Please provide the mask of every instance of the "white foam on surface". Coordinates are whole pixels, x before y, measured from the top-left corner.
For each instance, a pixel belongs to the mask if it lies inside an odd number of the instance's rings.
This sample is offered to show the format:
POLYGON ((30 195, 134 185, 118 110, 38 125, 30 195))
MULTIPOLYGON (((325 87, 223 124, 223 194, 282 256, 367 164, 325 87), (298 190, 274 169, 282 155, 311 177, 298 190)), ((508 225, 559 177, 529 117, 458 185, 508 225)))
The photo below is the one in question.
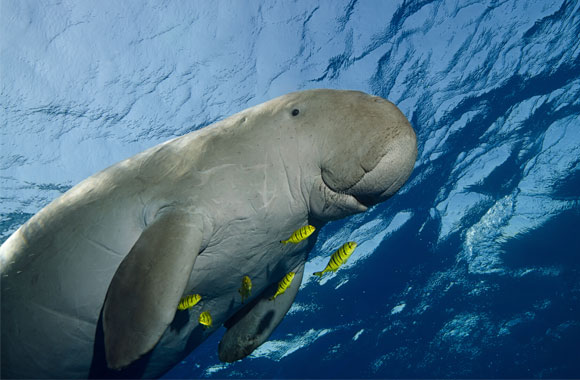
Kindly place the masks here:
POLYGON ((511 153, 513 143, 509 141, 496 147, 488 149, 484 146, 478 148, 464 155, 458 157, 452 173, 453 183, 452 188, 446 195, 446 189, 442 189, 438 198, 442 200, 435 206, 438 211, 441 218, 441 228, 439 237, 439 241, 446 239, 450 234, 457 231, 462 225, 462 220, 468 215, 470 211, 488 203, 491 201, 491 197, 471 189, 471 187, 482 183, 493 171, 507 160, 511 153))
POLYGON ((580 206, 578 200, 567 200, 555 199, 551 193, 561 178, 568 176, 571 171, 578 170, 577 166, 580 155, 580 131, 577 127, 580 123, 578 115, 556 121, 546 130, 539 153, 529 160, 524 169, 526 174, 512 193, 496 201, 481 218, 466 231, 463 251, 458 257, 467 261, 470 272, 479 274, 492 273, 504 273, 502 257, 502 244, 509 240, 539 227, 561 212, 580 206))
POLYGON ((256 349, 248 358, 267 358, 271 360, 278 361, 286 357, 299 350, 307 347, 323 336, 334 331, 331 329, 326 329, 321 329, 317 330, 313 329, 308 330, 297 336, 296 335, 288 336, 288 339, 284 340, 271 340, 266 342, 256 349))
POLYGON ((397 314, 402 312, 406 306, 406 303, 404 302, 392 308, 391 313, 392 315, 397 314))
POLYGON ((357 341, 358 339, 365 330, 364 328, 360 330, 353 336, 352 340, 354 341, 357 341))

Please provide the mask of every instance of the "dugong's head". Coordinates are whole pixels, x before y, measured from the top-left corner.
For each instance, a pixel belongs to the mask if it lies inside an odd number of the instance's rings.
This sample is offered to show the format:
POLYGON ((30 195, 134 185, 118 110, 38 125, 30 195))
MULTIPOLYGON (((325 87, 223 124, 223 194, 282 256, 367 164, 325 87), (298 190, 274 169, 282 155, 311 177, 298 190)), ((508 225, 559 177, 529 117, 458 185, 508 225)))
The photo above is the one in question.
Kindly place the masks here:
POLYGON ((287 95, 284 99, 284 108, 303 144, 311 144, 312 153, 311 162, 315 175, 310 184, 309 201, 311 215, 320 220, 338 219, 351 214, 364 211, 369 207, 385 200, 394 194, 409 177, 414 165, 417 154, 416 135, 408 120, 396 106, 382 98, 355 91, 321 90, 311 90, 287 95))

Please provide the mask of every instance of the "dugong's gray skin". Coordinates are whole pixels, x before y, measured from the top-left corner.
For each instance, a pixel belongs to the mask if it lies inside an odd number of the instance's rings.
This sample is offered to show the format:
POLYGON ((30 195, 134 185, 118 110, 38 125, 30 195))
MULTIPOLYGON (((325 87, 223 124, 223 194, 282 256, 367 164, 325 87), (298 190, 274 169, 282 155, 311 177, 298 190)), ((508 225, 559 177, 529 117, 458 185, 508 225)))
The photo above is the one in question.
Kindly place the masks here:
POLYGON ((170 369, 222 324, 228 328, 219 346, 219 357, 226 362, 243 358, 267 339, 290 307, 301 282, 305 260, 317 236, 295 245, 279 243, 300 227, 310 223, 319 228, 328 221, 364 211, 394 194, 409 177, 416 158, 416 135, 406 118, 393 104, 381 98, 354 91, 314 90, 288 94, 244 111, 215 124, 147 150, 86 179, 36 214, 0 247, 1 279, 1 357, 2 377, 46 377, 129 376, 156 377, 170 369), (201 293, 202 302, 185 312, 175 309, 183 294, 201 293), (290 271, 298 272, 290 288, 273 301, 269 301, 282 277, 290 271), (252 297, 243 305, 238 291, 243 276, 248 274, 253 281, 252 297), (197 321, 200 313, 208 309, 213 317, 213 327, 205 330, 197 321))

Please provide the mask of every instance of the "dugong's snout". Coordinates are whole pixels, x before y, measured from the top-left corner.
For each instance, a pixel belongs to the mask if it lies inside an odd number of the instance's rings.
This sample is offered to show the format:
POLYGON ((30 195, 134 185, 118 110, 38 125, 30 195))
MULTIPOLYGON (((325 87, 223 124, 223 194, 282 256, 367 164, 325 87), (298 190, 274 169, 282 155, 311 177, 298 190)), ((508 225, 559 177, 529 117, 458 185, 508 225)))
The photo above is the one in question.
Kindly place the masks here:
POLYGON ((377 204, 389 198, 399 190, 409 177, 413 169, 417 155, 417 144, 416 135, 410 123, 400 110, 391 102, 379 96, 366 95, 362 97, 360 109, 365 113, 367 117, 360 117, 357 127, 364 132, 360 143, 362 152, 352 157, 354 166, 358 163, 363 170, 356 182, 348 187, 344 192, 354 197, 361 204, 367 207, 377 204))
POLYGON ((345 91, 343 92, 330 92, 319 95, 333 98, 328 103, 334 104, 335 116, 327 123, 322 122, 320 130, 326 133, 322 141, 326 142, 320 150, 321 154, 320 175, 314 182, 310 196, 310 212, 317 218, 323 220, 334 220, 352 214, 366 211, 369 207, 385 200, 398 191, 409 177, 414 166, 417 155, 417 146, 416 135, 410 123, 400 110, 392 103, 385 99, 359 92, 345 91))
POLYGON ((417 154, 417 146, 415 133, 409 124, 408 128, 404 128, 398 137, 389 142, 386 148, 386 152, 375 167, 371 170, 365 173, 361 179, 353 186, 347 192, 354 197, 362 204, 369 207, 387 199, 397 192, 403 185, 409 177, 413 169, 417 154))

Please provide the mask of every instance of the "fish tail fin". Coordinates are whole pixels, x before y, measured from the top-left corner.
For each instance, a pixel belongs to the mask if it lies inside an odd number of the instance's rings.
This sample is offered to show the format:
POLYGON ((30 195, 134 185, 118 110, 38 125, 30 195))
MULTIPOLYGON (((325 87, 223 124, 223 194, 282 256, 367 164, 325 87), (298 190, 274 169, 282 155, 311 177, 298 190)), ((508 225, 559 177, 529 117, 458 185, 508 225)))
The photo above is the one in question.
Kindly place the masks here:
POLYGON ((288 240, 281 240, 280 243, 285 244, 289 243, 288 242, 288 240))
POLYGON ((273 296, 268 299, 271 301, 272 301, 276 298, 273 296))
POLYGON ((321 271, 319 272, 315 272, 312 274, 320 277, 322 277, 323 272, 321 271))

